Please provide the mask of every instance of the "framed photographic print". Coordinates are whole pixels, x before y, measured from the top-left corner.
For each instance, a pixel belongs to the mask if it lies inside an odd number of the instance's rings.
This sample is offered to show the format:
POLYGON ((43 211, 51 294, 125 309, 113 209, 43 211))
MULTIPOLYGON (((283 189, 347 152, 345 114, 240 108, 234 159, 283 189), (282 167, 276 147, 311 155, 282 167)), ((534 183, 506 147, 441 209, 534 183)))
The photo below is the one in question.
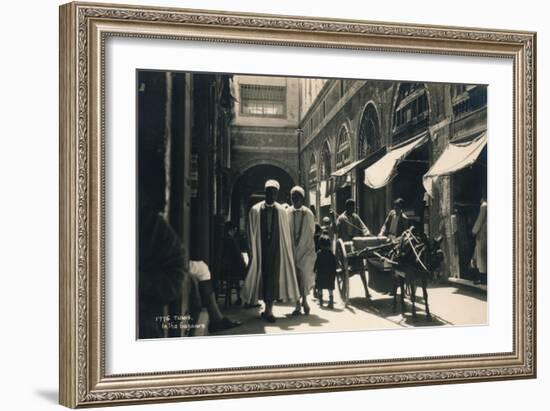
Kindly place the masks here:
POLYGON ((159 401, 188 400, 536 377, 535 280, 536 35, 531 32, 431 26, 71 2, 60 7, 60 403, 71 408, 159 401))

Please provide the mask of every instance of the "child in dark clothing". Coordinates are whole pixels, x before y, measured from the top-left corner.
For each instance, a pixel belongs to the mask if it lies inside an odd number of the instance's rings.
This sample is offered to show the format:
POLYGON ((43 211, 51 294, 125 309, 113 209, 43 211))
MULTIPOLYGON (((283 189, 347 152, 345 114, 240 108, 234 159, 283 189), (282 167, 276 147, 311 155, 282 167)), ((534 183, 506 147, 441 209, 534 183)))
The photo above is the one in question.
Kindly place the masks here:
POLYGON ((328 235, 322 234, 319 239, 319 250, 317 253, 317 258, 314 266, 314 270, 316 274, 316 287, 318 294, 321 307, 323 303, 323 290, 329 290, 329 298, 328 309, 334 309, 334 300, 333 295, 336 273, 336 259, 331 250, 331 241, 328 235))

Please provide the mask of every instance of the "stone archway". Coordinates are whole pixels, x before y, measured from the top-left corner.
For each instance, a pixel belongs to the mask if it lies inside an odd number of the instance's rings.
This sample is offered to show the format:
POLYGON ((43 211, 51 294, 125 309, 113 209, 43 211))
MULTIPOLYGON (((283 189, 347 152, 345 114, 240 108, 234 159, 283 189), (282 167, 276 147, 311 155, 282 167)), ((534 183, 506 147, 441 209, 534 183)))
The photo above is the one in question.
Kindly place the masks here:
POLYGON ((243 230, 246 228, 246 218, 251 207, 258 202, 263 200, 264 196, 264 184, 269 179, 274 179, 279 182, 280 188, 278 201, 281 203, 286 203, 290 204, 290 189, 295 185, 295 181, 291 175, 281 167, 271 164, 259 164, 248 168, 237 177, 233 186, 231 198, 231 220, 243 230))
POLYGON ((380 121, 377 110, 373 102, 369 102, 363 111, 360 121, 357 142, 357 158, 359 159, 364 158, 378 149, 383 145, 380 130, 380 121))

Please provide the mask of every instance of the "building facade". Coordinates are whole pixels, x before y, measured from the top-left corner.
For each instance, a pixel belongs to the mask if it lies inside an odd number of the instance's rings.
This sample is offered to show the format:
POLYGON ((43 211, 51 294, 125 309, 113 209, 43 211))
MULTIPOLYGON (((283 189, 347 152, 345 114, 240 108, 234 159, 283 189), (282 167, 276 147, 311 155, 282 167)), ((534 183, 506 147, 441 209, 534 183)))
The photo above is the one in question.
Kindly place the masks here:
POLYGON ((343 212, 346 198, 356 199, 359 214, 373 234, 378 233, 394 199, 401 196, 404 200, 406 212, 415 224, 432 237, 442 235, 447 258, 443 275, 454 277, 468 277, 469 265, 474 243, 471 230, 478 211, 481 198, 486 196, 486 147, 470 166, 436 176, 428 194, 424 186, 424 176, 450 145, 466 146, 487 132, 487 88, 482 85, 463 85, 385 81, 333 80, 325 81, 301 117, 302 141, 299 160, 307 171, 300 181, 307 189, 309 202, 316 207, 319 220, 331 211, 343 212))
POLYGON ((277 179, 281 185, 279 201, 290 203, 289 191, 299 180, 299 155, 298 129, 300 118, 300 80, 296 78, 263 76, 253 76, 233 75, 232 93, 235 99, 234 118, 231 127, 231 166, 228 170, 228 180, 231 191, 231 199, 229 207, 229 217, 244 230, 248 211, 254 203, 263 199, 264 185, 267 178, 277 179))
POLYGON ((138 72, 138 174, 140 202, 146 201, 151 210, 162 214, 181 239, 188 257, 209 262, 214 260, 214 242, 219 231, 218 216, 224 214, 227 209, 227 170, 230 165, 230 125, 233 115, 233 101, 230 91, 230 77, 226 75, 216 75, 193 73, 150 71, 138 72))

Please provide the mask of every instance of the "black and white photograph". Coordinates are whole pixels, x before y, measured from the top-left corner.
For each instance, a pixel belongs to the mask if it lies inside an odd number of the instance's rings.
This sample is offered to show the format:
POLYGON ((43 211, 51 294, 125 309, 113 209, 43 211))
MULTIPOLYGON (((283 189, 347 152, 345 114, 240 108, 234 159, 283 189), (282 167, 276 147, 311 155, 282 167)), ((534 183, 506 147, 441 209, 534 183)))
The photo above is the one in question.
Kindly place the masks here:
POLYGON ((233 73, 136 70, 137 150, 137 339, 362 331, 406 328, 487 325, 487 289, 495 279, 487 266, 487 97, 488 85, 395 80, 287 77, 233 73))

